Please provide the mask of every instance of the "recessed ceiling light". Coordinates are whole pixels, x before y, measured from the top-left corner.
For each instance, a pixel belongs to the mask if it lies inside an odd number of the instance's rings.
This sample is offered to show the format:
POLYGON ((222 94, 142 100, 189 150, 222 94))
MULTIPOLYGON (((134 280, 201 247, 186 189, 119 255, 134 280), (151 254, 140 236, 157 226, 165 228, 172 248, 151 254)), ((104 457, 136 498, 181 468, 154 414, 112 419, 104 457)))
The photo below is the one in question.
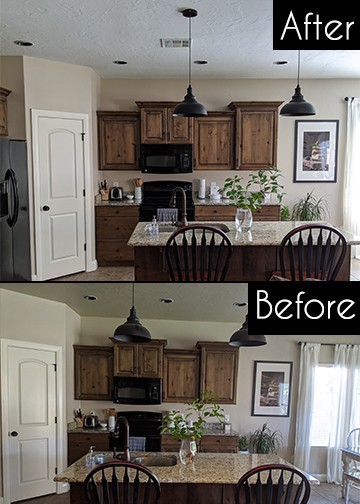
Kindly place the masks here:
POLYGON ((192 63, 200 65, 205 65, 209 63, 205 60, 196 60, 192 63))
POLYGON ((127 63, 127 61, 121 60, 114 60, 113 63, 117 65, 126 65, 127 63))
POLYGON ((160 302, 167 304, 170 304, 174 302, 175 301, 171 298, 162 298, 161 297, 160 302))
POLYGON ((26 41, 19 40, 15 40, 14 43, 15 44, 21 46, 33 46, 33 43, 26 41))
POLYGON ((273 64, 278 65, 286 65, 288 62, 284 60, 280 60, 278 61, 274 61, 273 64))
POLYGON ((84 295, 84 299, 88 301, 96 301, 97 299, 98 298, 94 295, 84 295))
POLYGON ((234 301, 233 306, 239 307, 242 307, 247 306, 247 302, 235 302, 234 301))

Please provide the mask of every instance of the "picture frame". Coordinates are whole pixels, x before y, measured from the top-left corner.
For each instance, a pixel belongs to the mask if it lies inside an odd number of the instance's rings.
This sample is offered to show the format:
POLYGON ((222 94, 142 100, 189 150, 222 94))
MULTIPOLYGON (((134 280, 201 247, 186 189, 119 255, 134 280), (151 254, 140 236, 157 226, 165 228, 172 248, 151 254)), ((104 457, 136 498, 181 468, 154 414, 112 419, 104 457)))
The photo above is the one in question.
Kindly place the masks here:
POLYGON ((283 417, 289 417, 291 393, 292 371, 292 367, 293 363, 289 361, 254 361, 253 391, 252 396, 252 416, 283 417))
POLYGON ((295 141, 294 182, 336 182, 337 178, 337 161, 338 139, 338 120, 295 120, 295 141))

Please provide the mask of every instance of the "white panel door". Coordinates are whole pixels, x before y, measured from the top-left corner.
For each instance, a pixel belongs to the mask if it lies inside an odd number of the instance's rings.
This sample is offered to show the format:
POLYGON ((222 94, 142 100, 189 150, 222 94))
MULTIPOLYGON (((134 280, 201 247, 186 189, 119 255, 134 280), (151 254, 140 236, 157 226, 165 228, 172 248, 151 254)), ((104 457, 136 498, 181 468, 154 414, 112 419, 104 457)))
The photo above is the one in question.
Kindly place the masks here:
POLYGON ((56 353, 51 351, 14 347, 8 347, 8 384, 9 410, 9 454, 10 494, 11 502, 14 502, 56 492, 56 485, 53 479, 55 475, 56 461, 56 390, 55 369, 56 353))
POLYGON ((84 193, 84 147, 83 136, 84 128, 82 119, 72 118, 66 118, 65 112, 63 117, 39 116, 37 122, 37 145, 34 146, 36 150, 38 167, 39 206, 37 210, 40 214, 37 220, 40 228, 37 233, 37 240, 40 247, 42 275, 40 279, 45 280, 85 270, 85 219, 84 208, 85 204, 84 193))

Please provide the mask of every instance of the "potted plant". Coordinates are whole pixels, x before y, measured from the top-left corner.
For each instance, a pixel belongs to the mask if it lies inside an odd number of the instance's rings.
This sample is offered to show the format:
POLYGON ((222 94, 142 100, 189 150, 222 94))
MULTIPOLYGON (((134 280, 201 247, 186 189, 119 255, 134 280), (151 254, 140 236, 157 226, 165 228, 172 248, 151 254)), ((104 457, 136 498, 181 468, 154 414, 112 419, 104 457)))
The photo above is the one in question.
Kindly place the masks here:
POLYGON ((306 194, 306 196, 300 198, 297 203, 294 204, 290 213, 290 220, 307 221, 320 221, 325 220, 329 213, 328 210, 328 206, 326 201, 323 196, 318 199, 313 195, 313 189, 311 192, 306 194))
POLYGON ((266 421, 261 428, 257 429, 250 434, 249 439, 249 451, 252 453, 265 454, 276 453, 280 447, 282 442, 282 437, 281 432, 276 430, 272 431, 268 426, 266 421))
POLYGON ((223 410, 216 402, 216 398, 211 391, 204 390, 200 395, 200 397, 188 404, 185 413, 175 410, 170 411, 167 415, 164 416, 161 429, 161 433, 170 433, 176 440, 181 441, 179 454, 180 460, 183 464, 191 463, 195 456, 197 450, 196 443, 200 442, 202 437, 205 433, 207 423, 210 418, 215 418, 223 423, 224 417, 223 410))
POLYGON ((245 454, 249 453, 249 443, 248 436, 246 435, 240 435, 238 441, 238 451, 241 453, 245 454))

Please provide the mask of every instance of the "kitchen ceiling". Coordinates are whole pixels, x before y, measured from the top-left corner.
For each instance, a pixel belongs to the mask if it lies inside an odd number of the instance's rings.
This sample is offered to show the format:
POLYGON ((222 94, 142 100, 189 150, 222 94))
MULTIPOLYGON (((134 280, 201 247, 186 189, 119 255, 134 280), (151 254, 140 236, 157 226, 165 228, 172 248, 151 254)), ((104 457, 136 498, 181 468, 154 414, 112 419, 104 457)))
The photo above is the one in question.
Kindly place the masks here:
MULTIPOLYGON (((161 48, 161 38, 183 39, 188 37, 188 22, 180 13, 185 8, 193 8, 199 11, 192 24, 193 60, 207 60, 207 65, 193 65, 193 78, 235 78, 288 78, 296 80, 297 70, 297 51, 272 51, 272 2, 268 0, 205 0, 193 0, 189 3, 181 3, 177 0, 101 0, 41 0, 1 0, 0 25, 0 55, 25 55, 91 67, 103 78, 186 78, 188 52, 187 48, 161 48), (34 47, 20 47, 13 44, 14 40, 32 41, 34 47), (114 65, 113 60, 126 60, 128 65, 114 65), (288 61, 287 65, 274 65, 273 61, 288 61)), ((360 78, 360 51, 336 51, 301 51, 301 78, 360 78)))
MULTIPOLYGON (((248 287, 246 283, 183 283, 139 283, 134 284, 135 307, 140 320, 147 319, 191 321, 228 322, 241 324, 244 320, 247 312, 247 306, 240 307, 233 304, 247 302, 248 298, 248 287), (160 301, 167 298, 173 299, 174 303, 165 303, 160 301)), ((50 283, 4 283, 0 284, 0 288, 66 304, 81 316, 98 317, 115 317, 120 320, 128 318, 132 302, 132 282, 112 282, 106 283, 98 282, 50 283), (85 295, 97 296, 97 300, 93 301, 84 300, 85 295)))

